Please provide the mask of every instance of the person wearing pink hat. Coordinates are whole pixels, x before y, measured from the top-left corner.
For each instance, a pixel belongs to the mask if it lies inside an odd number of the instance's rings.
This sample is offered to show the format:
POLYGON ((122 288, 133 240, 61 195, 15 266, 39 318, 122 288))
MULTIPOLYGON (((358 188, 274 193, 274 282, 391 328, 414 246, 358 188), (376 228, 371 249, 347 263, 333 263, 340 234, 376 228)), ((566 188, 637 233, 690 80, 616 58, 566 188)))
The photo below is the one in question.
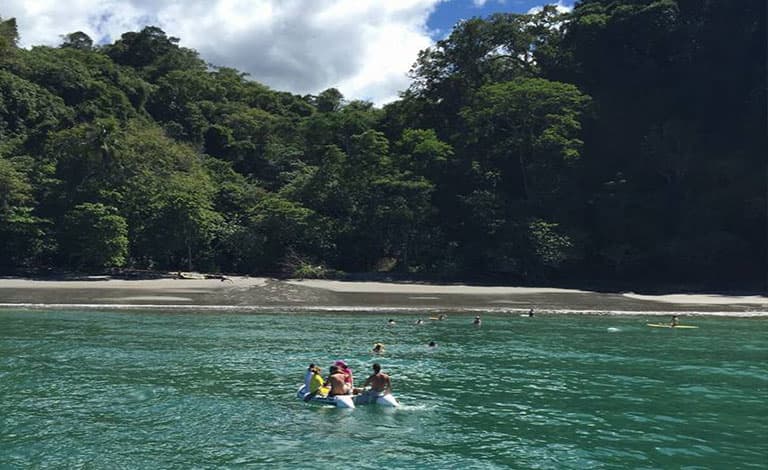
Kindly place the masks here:
POLYGON ((338 360, 333 364, 338 367, 340 371, 344 374, 345 377, 344 382, 348 385, 350 390, 354 393, 359 393, 359 389, 354 389, 354 380, 352 371, 344 360, 338 360))

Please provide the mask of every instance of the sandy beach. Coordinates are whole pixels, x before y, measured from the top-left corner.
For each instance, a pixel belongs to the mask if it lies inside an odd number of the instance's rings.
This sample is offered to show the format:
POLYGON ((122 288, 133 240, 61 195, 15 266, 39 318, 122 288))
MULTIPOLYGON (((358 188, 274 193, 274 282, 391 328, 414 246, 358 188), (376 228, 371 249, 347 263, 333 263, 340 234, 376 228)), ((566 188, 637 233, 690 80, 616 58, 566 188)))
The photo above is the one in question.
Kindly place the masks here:
POLYGON ((661 295, 648 295, 629 292, 608 293, 549 287, 491 286, 393 282, 366 282, 323 280, 281 280, 259 277, 237 276, 207 279, 204 275, 191 274, 180 278, 170 278, 130 280, 98 276, 79 278, 75 280, 51 280, 16 278, 0 278, 0 307, 44 308, 49 307, 110 308, 228 309, 265 310, 270 309, 356 311, 474 311, 523 312, 533 307, 539 312, 568 313, 650 313, 667 314, 671 312, 744 316, 768 316, 768 297, 761 295, 725 295, 717 293, 672 293, 661 295))

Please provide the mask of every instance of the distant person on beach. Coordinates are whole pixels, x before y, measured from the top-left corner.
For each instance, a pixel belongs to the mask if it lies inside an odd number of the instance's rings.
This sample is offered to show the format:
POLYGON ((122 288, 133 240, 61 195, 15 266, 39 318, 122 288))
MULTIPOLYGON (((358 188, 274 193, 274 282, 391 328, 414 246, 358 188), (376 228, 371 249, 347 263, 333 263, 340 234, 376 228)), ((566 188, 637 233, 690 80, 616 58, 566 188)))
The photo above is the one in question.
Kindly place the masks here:
POLYGON ((673 315, 670 324, 671 327, 674 327, 678 325, 679 324, 678 317, 677 315, 673 315))
POLYGON ((534 310, 535 309, 531 308, 528 313, 529 318, 530 317, 534 317, 534 310))
POLYGON ((382 353, 384 350, 384 345, 381 343, 375 343, 372 350, 373 353, 378 354, 382 353))
POLYGON ((476 326, 481 326, 481 319, 479 315, 477 316, 475 316, 473 323, 476 326))

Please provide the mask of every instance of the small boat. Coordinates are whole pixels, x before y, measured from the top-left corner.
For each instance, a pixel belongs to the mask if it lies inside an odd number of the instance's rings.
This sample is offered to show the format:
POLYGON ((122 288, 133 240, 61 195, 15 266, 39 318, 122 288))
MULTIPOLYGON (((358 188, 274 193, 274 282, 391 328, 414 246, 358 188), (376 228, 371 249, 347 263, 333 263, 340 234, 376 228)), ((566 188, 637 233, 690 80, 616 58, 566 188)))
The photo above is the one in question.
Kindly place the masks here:
POLYGON ((352 395, 339 395, 326 397, 315 395, 310 398, 306 398, 309 394, 306 389, 306 385, 302 385, 297 392, 297 398, 308 402, 325 404, 334 406, 338 408, 347 408, 354 409, 355 405, 352 395))
POLYGON ((369 390, 358 395, 339 395, 328 397, 324 397, 315 395, 308 399, 306 389, 303 384, 297 391, 297 397, 302 400, 307 402, 324 404, 334 406, 338 408, 348 408, 353 409, 358 405, 376 404, 381 406, 390 407, 398 407, 399 403, 391 393, 378 393, 369 390))
POLYGON ((399 403, 391 393, 385 393, 369 390, 358 395, 353 395, 353 402, 357 405, 375 404, 386 407, 398 407, 399 403))

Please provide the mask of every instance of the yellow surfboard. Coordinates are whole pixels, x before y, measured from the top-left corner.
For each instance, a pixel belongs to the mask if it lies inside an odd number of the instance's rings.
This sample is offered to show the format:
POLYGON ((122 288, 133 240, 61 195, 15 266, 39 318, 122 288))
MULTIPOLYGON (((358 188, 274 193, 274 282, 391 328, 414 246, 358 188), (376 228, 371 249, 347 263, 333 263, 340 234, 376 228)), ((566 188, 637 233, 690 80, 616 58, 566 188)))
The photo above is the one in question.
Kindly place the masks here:
POLYGON ((693 329, 700 328, 697 326, 685 325, 681 325, 673 326, 669 324, 657 324, 649 323, 646 325, 650 327, 663 328, 685 329, 693 329))

